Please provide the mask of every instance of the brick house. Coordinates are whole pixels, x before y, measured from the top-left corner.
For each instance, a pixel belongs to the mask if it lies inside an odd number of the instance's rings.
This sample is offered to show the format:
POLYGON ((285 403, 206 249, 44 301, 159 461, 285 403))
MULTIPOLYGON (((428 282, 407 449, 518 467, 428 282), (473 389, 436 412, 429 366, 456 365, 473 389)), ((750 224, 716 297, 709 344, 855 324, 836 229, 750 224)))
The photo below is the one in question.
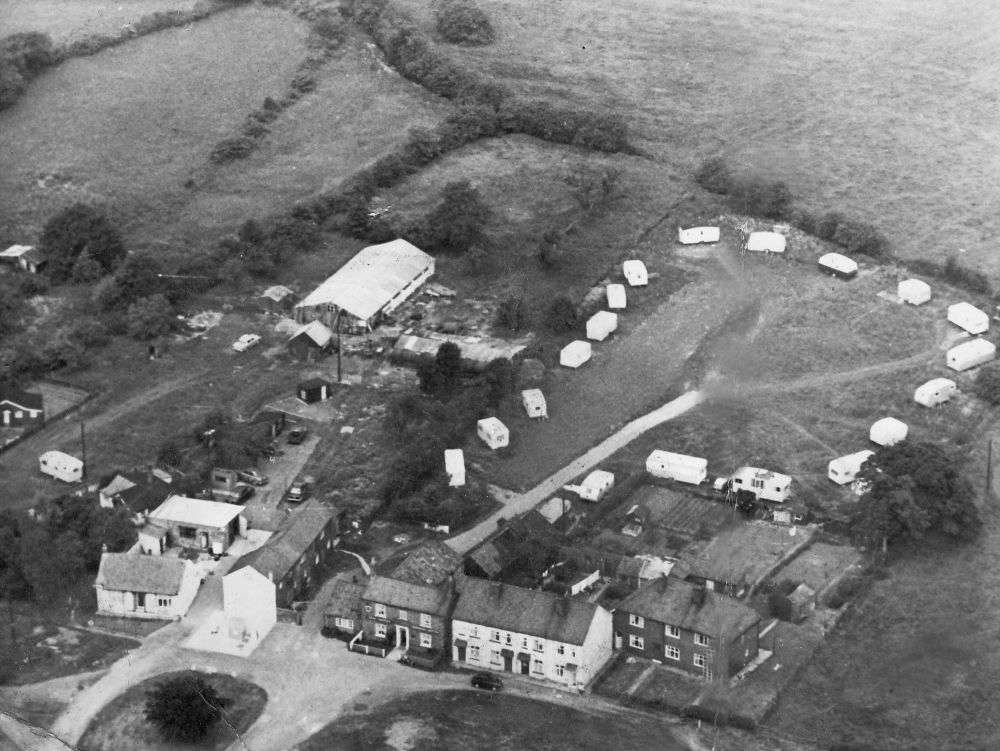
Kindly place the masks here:
POLYGON ((450 642, 450 618, 457 594, 454 576, 437 586, 415 583, 382 576, 376 576, 371 579, 362 596, 362 628, 365 640, 371 642, 387 642, 409 657, 428 667, 436 664, 446 655, 450 642))
POLYGON ((760 617, 753 609, 729 597, 707 589, 702 585, 670 577, 663 577, 644 586, 624 600, 613 613, 615 649, 623 649, 627 655, 647 658, 685 670, 708 680, 731 677, 757 657, 760 617))

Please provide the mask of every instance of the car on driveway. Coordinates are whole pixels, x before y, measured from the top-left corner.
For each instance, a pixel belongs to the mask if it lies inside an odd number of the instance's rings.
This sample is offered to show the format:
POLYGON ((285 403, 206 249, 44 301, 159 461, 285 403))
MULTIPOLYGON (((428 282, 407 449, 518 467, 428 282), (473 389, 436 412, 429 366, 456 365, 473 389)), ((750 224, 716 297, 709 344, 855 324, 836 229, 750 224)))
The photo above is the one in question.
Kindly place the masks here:
POLYGON ((289 431, 287 438, 287 443, 295 445, 302 444, 305 440, 309 430, 303 426, 296 426, 289 431))
POLYGON ((481 672, 472 676, 471 681, 471 685, 476 688, 494 691, 500 690, 503 686, 503 682, 500 676, 491 673, 481 672))
POLYGON ((261 342, 261 336, 257 334, 244 334, 237 341, 233 343, 232 348, 238 352, 242 352, 255 346, 261 342))
POLYGON ((251 485, 258 486, 263 486, 269 483, 269 477, 263 475, 256 470, 257 469, 248 469, 237 471, 237 477, 241 480, 251 485))
POLYGON ((305 482, 301 481, 295 481, 289 486, 285 497, 287 502, 292 503, 298 503, 304 501, 307 495, 307 486, 305 482))

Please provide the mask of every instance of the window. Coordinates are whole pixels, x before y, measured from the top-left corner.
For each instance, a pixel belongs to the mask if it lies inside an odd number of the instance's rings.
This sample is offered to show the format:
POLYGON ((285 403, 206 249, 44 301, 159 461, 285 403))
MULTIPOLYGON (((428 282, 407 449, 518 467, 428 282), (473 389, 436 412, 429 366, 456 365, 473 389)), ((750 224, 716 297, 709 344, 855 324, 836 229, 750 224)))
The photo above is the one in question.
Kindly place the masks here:
POLYGON ((319 563, 320 558, 318 552, 315 556, 314 561, 314 563, 318 565, 319 563))
POLYGON ((669 638, 679 639, 680 635, 680 631, 679 627, 671 625, 665 625, 665 636, 669 638))
POLYGON ((496 665, 502 664, 501 655, 500 650, 491 650, 490 655, 490 660, 491 664, 496 665))
POLYGON ((408 612, 402 609, 398 609, 398 619, 404 621, 408 621, 408 612))
POLYGON ((533 664, 533 672, 538 673, 543 673, 544 669, 544 664, 542 660, 535 660, 533 664))
POLYGON ((556 649, 558 655, 564 655, 565 653, 565 646, 561 644, 557 646, 557 651, 556 649))
POLYGON ((324 539, 325 535, 325 530, 321 530, 319 535, 319 539, 322 540, 324 539))
POLYGON ((629 616, 629 625, 635 627, 642 628, 644 625, 644 621, 643 617, 631 614, 629 616))
POLYGON ((558 677, 563 677, 564 673, 564 669, 563 665, 557 665, 555 669, 555 672, 558 677))
POLYGON ((706 647, 710 646, 710 639, 709 637, 699 633, 694 633, 694 640, 696 645, 706 647))
POLYGON ((478 638, 478 627, 474 625, 472 625, 470 631, 470 637, 473 638, 478 638))
POLYGON ((327 540, 326 547, 329 549, 332 545, 332 540, 327 540))
POLYGON ((706 658, 704 654, 699 653, 695 653, 693 658, 693 662, 696 667, 703 668, 706 666, 706 658))
POLYGON ((544 641, 537 639, 534 640, 534 645, 533 650, 539 652, 544 651, 544 641))
POLYGON ((529 642, 528 637, 524 636, 526 637, 522 637, 521 643, 521 647, 526 650, 529 646, 529 642))
POLYGON ((178 534, 181 538, 186 539, 192 540, 196 538, 197 534, 197 529, 193 527, 181 525, 178 528, 178 534))
POLYGON ((630 647, 641 650, 644 649, 644 641, 643 637, 637 636, 633 634, 629 634, 629 643, 630 647))
POLYGON ((171 599, 168 597, 157 597, 157 603, 158 607, 163 608, 169 607, 171 603, 171 599))
POLYGON ((470 645, 468 649, 468 660, 478 662, 480 659, 480 648, 474 645, 470 645))
POLYGON ((490 636, 490 640, 496 642, 500 642, 500 632, 497 630, 492 630, 490 636))
POLYGON ((386 606, 383 604, 375 604, 374 611, 375 617, 384 618, 386 617, 386 606))
POLYGON ((669 645, 665 646, 665 655, 667 659, 674 660, 680 660, 680 650, 676 647, 669 645))
POLYGON ((386 637, 387 633, 387 628, 386 624, 379 623, 375 625, 375 636, 381 638, 386 637))
POLYGON ((505 634, 505 643, 508 645, 512 645, 513 641, 512 636, 509 632, 505 634))
POLYGON ((425 628, 429 629, 432 628, 432 619, 430 615, 425 613, 421 613, 419 617, 419 623, 421 628, 425 628))
POLYGON ((572 658, 576 658, 577 654, 575 649, 572 649, 571 652, 571 656, 572 658))
POLYGON ((339 617, 335 617, 335 625, 340 628, 349 629, 353 629, 354 624, 352 619, 345 618, 339 617))
POLYGON ((433 643, 432 636, 426 633, 420 633, 419 637, 419 641, 420 647, 425 648, 431 648, 433 643))

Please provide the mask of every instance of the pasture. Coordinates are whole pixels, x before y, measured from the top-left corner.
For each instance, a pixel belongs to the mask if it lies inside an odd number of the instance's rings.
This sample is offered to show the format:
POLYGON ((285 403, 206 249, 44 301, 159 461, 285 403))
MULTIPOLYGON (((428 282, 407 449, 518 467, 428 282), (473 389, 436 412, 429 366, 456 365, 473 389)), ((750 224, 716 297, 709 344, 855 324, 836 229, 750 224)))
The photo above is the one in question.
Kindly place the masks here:
POLYGON ((124 25, 133 23, 142 17, 160 11, 179 11, 190 10, 197 4, 197 0, 117 0, 105 2, 82 2, 70 0, 3 0, 0 4, 0 15, 4 20, 4 33, 29 32, 47 33, 56 45, 76 40, 92 34, 117 34, 124 25))

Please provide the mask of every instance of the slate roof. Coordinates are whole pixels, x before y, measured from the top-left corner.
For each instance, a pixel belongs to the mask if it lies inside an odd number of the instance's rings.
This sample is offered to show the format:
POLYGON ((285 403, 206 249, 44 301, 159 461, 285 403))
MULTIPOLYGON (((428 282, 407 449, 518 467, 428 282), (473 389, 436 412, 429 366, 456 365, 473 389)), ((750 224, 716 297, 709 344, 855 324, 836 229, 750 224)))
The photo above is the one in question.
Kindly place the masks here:
POLYGON ((341 574, 336 578, 331 597, 324 611, 326 615, 352 618, 356 621, 361 619, 362 613, 362 599, 368 583, 367 581, 354 581, 347 575, 341 574))
POLYGON ((32 410, 43 410, 43 395, 10 388, 6 388, 0 387, 0 403, 9 402, 14 406, 32 410))
POLYGON ((623 601, 616 610, 668 625, 714 637, 724 636, 724 642, 734 638, 760 619, 759 614, 751 608, 729 597, 703 588, 693 583, 672 577, 661 577, 642 587, 623 601), (701 590, 705 598, 698 604, 695 598, 696 590, 701 590))
POLYGON ((417 612, 448 617, 454 589, 447 586, 435 587, 407 582, 387 577, 377 576, 371 579, 363 595, 363 600, 417 612))
POLYGON ((335 513, 332 509, 317 505, 310 505, 291 513, 274 534, 260 547, 240 557, 230 570, 230 573, 249 566, 266 576, 270 576, 275 582, 281 581, 294 567, 333 517, 335 513))
POLYGON ((461 556, 441 540, 430 540, 415 548, 396 568, 390 575, 394 579, 415 584, 437 586, 445 582, 449 576, 454 574, 461 564, 461 556))
POLYGON ((535 509, 510 520, 492 536, 468 552, 468 558, 479 566, 486 575, 492 578, 500 577, 505 571, 519 563, 530 566, 534 560, 544 564, 544 547, 558 544, 562 539, 562 535, 535 509))
POLYGON ((189 562, 179 558, 121 553, 106 553, 102 555, 95 584, 109 590, 138 592, 168 595, 177 595, 189 562))
POLYGON ((568 598, 550 593, 476 579, 467 579, 452 618, 470 623, 578 645, 583 645, 599 606, 582 600, 568 598))

